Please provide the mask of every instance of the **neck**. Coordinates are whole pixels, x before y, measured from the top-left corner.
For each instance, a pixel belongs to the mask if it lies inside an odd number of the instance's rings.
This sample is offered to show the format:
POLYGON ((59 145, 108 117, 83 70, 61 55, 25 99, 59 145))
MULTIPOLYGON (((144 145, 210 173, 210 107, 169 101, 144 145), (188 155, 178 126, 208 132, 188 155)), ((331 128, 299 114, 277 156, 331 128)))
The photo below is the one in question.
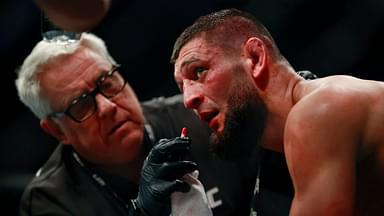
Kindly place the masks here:
POLYGON ((145 159, 145 158, 144 154, 140 154, 137 158, 130 162, 125 164, 113 165, 105 165, 97 166, 97 169, 99 169, 106 173, 119 176, 127 179, 131 182, 136 183, 138 184, 143 163, 145 159))
POLYGON ((269 68, 269 74, 270 78, 267 87, 260 94, 264 101, 268 111, 267 116, 266 122, 266 126, 261 141, 262 145, 266 148, 275 151, 282 152, 284 151, 283 146, 284 130, 285 124, 288 114, 294 103, 294 93, 296 86, 301 79, 295 72, 291 66, 284 62, 282 63, 278 63, 269 68))
POLYGON ((96 164, 89 161, 83 158, 74 151, 73 153, 74 159, 83 169, 88 170, 91 174, 95 171, 99 172, 103 175, 109 175, 124 178, 133 183, 138 184, 143 163, 147 154, 148 150, 143 147, 138 156, 129 162, 117 164, 96 164))
POLYGON ((136 157, 132 160, 128 162, 120 164, 106 165, 97 165, 97 169, 99 169, 106 173, 113 175, 116 175, 125 178, 131 182, 134 183, 138 184, 139 182, 141 170, 145 159, 153 145, 153 143, 152 145, 153 140, 151 140, 149 135, 148 135, 146 130, 144 130, 144 139, 143 137, 141 148, 136 157))

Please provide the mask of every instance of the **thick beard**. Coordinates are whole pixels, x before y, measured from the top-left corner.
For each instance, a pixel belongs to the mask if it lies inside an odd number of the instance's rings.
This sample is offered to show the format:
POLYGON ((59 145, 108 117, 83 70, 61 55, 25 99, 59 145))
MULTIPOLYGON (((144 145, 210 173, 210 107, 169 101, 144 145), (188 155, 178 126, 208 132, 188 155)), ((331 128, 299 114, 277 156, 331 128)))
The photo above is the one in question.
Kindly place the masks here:
POLYGON ((266 109, 260 98, 249 81, 243 80, 242 82, 238 82, 231 90, 228 99, 228 110, 225 119, 223 132, 219 135, 213 133, 211 137, 212 147, 213 152, 220 158, 224 160, 235 161, 245 160, 255 154, 259 147, 258 144, 261 138, 264 129, 266 116, 266 109))

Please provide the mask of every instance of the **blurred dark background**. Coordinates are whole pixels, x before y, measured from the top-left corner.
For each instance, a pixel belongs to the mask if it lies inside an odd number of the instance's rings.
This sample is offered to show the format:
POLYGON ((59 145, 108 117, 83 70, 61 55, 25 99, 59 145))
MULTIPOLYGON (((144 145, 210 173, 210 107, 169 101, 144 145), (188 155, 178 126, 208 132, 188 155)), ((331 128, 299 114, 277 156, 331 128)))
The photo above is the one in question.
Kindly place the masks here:
MULTIPOLYGON (((260 19, 270 30, 285 57, 289 60, 296 70, 310 70, 321 77, 336 74, 348 74, 363 78, 384 81, 384 76, 380 68, 384 62, 382 51, 384 47, 384 0, 367 0, 363 1, 351 0, 202 0, 187 1, 122 0, 113 0, 110 11, 100 24, 91 31, 105 40, 111 54, 125 68, 124 72, 140 99, 144 100, 157 96, 168 96, 178 93, 173 77, 173 66, 168 62, 174 41, 180 32, 199 16, 222 8, 235 7, 250 12, 260 19)), ((15 70, 29 53, 34 45, 41 39, 40 11, 32 0, 3 0, 0 4, 0 34, 1 84, 2 101, 1 106, 0 155, 0 215, 15 215, 20 194, 24 186, 43 163, 57 144, 52 138, 43 134, 39 127, 39 122, 19 101, 14 85, 15 70)))

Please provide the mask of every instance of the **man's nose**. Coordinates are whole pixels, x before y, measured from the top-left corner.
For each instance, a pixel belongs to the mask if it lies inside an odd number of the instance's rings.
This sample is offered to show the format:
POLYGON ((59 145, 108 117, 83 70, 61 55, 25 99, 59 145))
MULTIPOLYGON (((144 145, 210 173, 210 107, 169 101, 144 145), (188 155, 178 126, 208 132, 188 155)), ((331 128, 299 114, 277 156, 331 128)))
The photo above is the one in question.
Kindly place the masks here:
POLYGON ((196 82, 189 80, 185 80, 183 83, 183 90, 184 104, 186 108, 191 109, 197 109, 204 100, 204 97, 202 89, 200 84, 196 82))
POLYGON ((116 103, 111 100, 113 98, 107 98, 101 94, 97 94, 95 97, 96 102, 98 111, 99 111, 99 115, 104 116, 110 114, 108 113, 113 113, 115 112, 117 107, 116 103))

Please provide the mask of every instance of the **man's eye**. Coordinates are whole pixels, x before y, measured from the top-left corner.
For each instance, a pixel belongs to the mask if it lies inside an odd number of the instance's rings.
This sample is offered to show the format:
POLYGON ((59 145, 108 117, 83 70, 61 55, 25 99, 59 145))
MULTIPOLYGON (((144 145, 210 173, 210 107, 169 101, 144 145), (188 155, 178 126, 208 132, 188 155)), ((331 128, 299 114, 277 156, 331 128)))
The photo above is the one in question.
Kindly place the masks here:
POLYGON ((200 67, 196 67, 194 70, 194 71, 198 78, 200 78, 203 72, 206 71, 206 68, 200 67))

